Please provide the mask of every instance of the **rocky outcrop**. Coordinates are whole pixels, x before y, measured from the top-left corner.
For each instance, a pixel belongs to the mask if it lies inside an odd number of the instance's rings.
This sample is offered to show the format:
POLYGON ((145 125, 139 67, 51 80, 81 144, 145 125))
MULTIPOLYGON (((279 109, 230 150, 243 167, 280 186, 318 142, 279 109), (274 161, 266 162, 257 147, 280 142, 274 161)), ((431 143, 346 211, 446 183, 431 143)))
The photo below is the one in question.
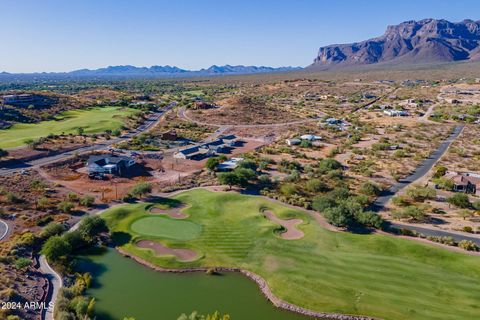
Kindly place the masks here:
POLYGON ((412 64, 417 63, 448 62, 466 60, 480 60, 480 21, 465 20, 461 22, 455 23, 444 20, 425 19, 420 21, 407 21, 398 25, 388 26, 386 31, 382 36, 357 43, 333 45, 320 48, 318 54, 310 68, 330 68, 336 66, 366 65, 380 63, 412 64))

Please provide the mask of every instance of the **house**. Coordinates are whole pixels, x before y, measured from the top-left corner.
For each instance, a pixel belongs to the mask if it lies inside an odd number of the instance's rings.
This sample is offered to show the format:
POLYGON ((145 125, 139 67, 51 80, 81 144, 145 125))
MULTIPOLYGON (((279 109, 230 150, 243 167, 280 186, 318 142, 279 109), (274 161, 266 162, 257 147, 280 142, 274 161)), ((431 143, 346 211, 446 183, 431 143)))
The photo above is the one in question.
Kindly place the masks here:
POLYGON ((301 141, 302 140, 313 141, 322 140, 322 137, 314 135, 308 134, 307 134, 300 136, 301 141))
POLYGON ((384 110, 384 113, 392 117, 401 116, 408 116, 408 112, 404 110, 400 110, 388 109, 389 110, 384 110))
POLYGON ((7 95, 0 96, 4 105, 8 105, 25 108, 31 105, 38 107, 45 107, 50 106, 57 102, 58 98, 47 96, 35 94, 11 94, 7 95))
POLYGON ((238 139, 235 135, 231 134, 232 135, 227 135, 219 137, 219 138, 223 143, 223 144, 227 146, 232 147, 236 145, 238 141, 238 139))
POLYGON ((480 193, 480 174, 472 173, 466 172, 468 173, 450 172, 450 171, 446 173, 445 177, 450 179, 453 183, 453 191, 457 192, 461 192, 473 194, 477 194, 480 193))
POLYGON ((176 159, 191 159, 205 154, 204 150, 200 150, 198 146, 193 146, 195 147, 191 147, 181 150, 177 151, 179 152, 174 153, 173 157, 176 159))
POLYGON ((2 96, 3 103, 6 104, 12 105, 21 104, 29 104, 33 102, 35 97, 31 94, 12 94, 10 95, 6 95, 2 96))
POLYGON ((200 145, 198 147, 200 151, 204 151, 205 154, 209 155, 213 155, 217 153, 221 153, 225 151, 226 147, 226 146, 221 139, 218 139, 211 142, 200 145))
POLYGON ((232 158, 228 160, 221 163, 217 166, 217 169, 220 171, 229 171, 233 170, 237 168, 239 163, 245 159, 243 158, 232 158))
POLYGON ((119 176, 123 176, 128 175, 132 167, 136 164, 135 160, 129 157, 125 156, 120 156, 108 154, 102 154, 100 155, 93 155, 88 158, 86 165, 89 175, 102 174, 111 174, 119 176))
POLYGON ((287 139, 285 140, 287 145, 291 146, 295 145, 299 145, 301 142, 301 140, 299 139, 295 139, 295 138, 293 139, 287 139))
POLYGON ((342 120, 338 119, 331 117, 333 118, 327 118, 325 121, 326 124, 331 125, 337 125, 342 123, 342 120))

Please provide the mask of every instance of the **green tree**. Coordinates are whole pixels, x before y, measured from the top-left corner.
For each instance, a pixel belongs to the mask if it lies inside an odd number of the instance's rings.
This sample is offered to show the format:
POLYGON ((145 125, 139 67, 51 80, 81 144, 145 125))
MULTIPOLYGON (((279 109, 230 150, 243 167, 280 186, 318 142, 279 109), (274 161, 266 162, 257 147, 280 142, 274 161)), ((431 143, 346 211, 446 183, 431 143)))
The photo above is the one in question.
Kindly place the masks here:
POLYGON ((368 227, 372 227, 377 229, 381 229, 384 222, 384 220, 377 213, 370 211, 362 211, 355 217, 358 222, 363 225, 368 227))
POLYGON ((368 181, 361 184, 359 191, 361 193, 368 196, 372 196, 379 195, 381 191, 381 189, 374 183, 368 181))
POLYGON ((408 188, 406 192, 407 196, 411 198, 414 201, 418 202, 422 202, 428 199, 434 199, 436 195, 436 190, 432 188, 428 187, 414 186, 415 187, 408 188))
POLYGON ((29 266, 31 265, 32 261, 30 259, 22 257, 16 259, 15 264, 15 268, 20 270, 24 270, 25 269, 29 266))
POLYGON ((76 128, 77 133, 79 136, 83 136, 85 131, 86 130, 82 127, 77 127, 79 128, 76 128))
POLYGON ((87 207, 92 207, 95 201, 95 198, 92 196, 83 196, 79 201, 80 205, 87 207))
POLYGON ((56 263, 66 259, 71 252, 71 247, 65 239, 60 236, 53 236, 48 239, 44 244, 41 250, 41 253, 44 254, 49 262, 56 263))
POLYGON ((2 158, 8 156, 9 153, 7 153, 9 152, 0 148, 0 158, 2 158))
POLYGON ((85 241, 90 243, 94 241, 99 233, 108 231, 105 221, 101 217, 97 216, 88 216, 82 219, 77 230, 78 230, 82 237, 85 241))
POLYGON ((238 168, 251 169, 251 170, 256 171, 258 168, 258 166, 255 161, 251 160, 244 160, 238 163, 238 168))
POLYGON ((447 202, 459 208, 468 208, 472 205, 471 204, 467 195, 463 193, 455 193, 454 195, 448 198, 447 197, 447 202))
POLYGON ((206 168, 211 171, 215 171, 217 167, 220 163, 220 159, 217 157, 211 157, 213 158, 208 158, 205 165, 206 168))
POLYGON ((343 167, 341 163, 336 160, 329 158, 325 159, 323 159, 319 161, 318 167, 320 171, 320 172, 325 173, 334 170, 342 169, 343 167))
POLYGON ((238 181, 238 185, 244 187, 248 185, 249 181, 255 180, 256 176, 255 171, 251 169, 245 168, 235 168, 234 173, 237 177, 238 181))
POLYGON ((40 237, 44 239, 47 239, 53 236, 61 234, 65 231, 65 227, 60 223, 56 222, 51 222, 47 225, 46 225, 40 234, 40 237))
POLYGON ((57 206, 58 210, 59 210, 65 213, 69 213, 73 210, 75 206, 72 202, 66 201, 61 201, 57 206))
POLYGON ((306 189, 311 192, 314 193, 320 192, 324 192, 328 190, 328 185, 321 180, 319 179, 311 179, 307 181, 306 185, 306 189))
POLYGON ((233 172, 224 172, 226 173, 222 173, 218 174, 218 179, 220 184, 227 185, 228 185, 231 190, 232 186, 237 185, 239 181, 238 176, 233 172))
POLYGON ((145 182, 141 182, 137 184, 128 192, 133 196, 141 198, 145 195, 151 193, 152 191, 152 185, 149 183, 145 182))

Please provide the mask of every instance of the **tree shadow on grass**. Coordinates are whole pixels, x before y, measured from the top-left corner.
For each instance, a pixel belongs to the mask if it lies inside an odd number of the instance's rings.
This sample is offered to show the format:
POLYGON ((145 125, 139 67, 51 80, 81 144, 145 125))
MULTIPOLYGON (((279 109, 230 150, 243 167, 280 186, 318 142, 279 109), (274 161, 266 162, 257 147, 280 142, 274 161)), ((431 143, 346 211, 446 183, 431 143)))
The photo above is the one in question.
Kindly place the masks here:
POLYGON ((152 196, 147 200, 155 203, 155 205, 166 206, 170 208, 178 208, 184 206, 184 204, 182 201, 175 199, 163 197, 156 196, 152 196))
POLYGON ((125 232, 113 232, 111 236, 113 243, 114 241, 115 246, 122 246, 130 242, 132 238, 130 234, 125 232))

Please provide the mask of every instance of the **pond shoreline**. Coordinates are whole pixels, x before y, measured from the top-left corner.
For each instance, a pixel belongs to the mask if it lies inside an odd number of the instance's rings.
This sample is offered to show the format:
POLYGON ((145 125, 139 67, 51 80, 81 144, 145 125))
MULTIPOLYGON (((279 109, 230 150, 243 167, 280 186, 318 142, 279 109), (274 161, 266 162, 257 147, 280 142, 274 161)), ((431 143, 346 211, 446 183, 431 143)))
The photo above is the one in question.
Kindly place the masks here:
MULTIPOLYGON (((215 271, 222 272, 233 272, 240 273, 256 283, 265 297, 276 307, 288 311, 315 318, 322 319, 349 320, 375 320, 376 318, 365 316, 359 316, 331 313, 317 312, 294 305, 284 301, 273 294, 270 289, 265 279, 258 275, 245 269, 238 268, 214 267, 215 271)), ((159 272, 176 273, 183 273, 206 272, 211 268, 197 267, 199 268, 171 269, 163 268, 155 265, 145 260, 131 254, 120 248, 114 248, 123 256, 129 258, 142 265, 159 272)))

